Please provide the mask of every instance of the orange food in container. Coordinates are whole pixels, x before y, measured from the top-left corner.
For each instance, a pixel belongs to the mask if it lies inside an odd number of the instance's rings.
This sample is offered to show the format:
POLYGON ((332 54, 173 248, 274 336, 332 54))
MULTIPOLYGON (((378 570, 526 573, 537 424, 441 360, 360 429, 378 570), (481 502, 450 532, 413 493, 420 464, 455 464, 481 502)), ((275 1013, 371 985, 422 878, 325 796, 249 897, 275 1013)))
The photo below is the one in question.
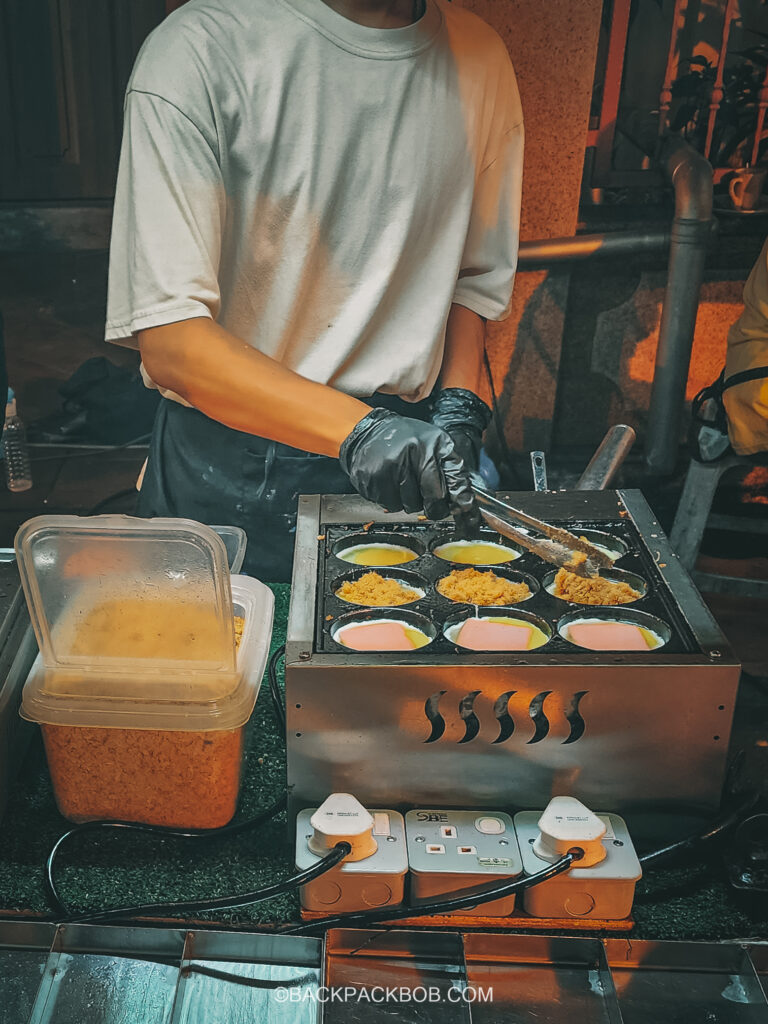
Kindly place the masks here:
POLYGON ((23 584, 41 651, 24 688, 21 714, 40 723, 57 803, 62 814, 73 822, 114 819, 185 828, 217 828, 227 823, 235 813, 239 794, 245 730, 258 694, 270 644, 273 612, 272 591, 254 579, 229 575, 225 545, 210 528, 184 520, 140 520, 119 516, 83 518, 61 516, 33 519, 19 531, 16 544, 23 584))

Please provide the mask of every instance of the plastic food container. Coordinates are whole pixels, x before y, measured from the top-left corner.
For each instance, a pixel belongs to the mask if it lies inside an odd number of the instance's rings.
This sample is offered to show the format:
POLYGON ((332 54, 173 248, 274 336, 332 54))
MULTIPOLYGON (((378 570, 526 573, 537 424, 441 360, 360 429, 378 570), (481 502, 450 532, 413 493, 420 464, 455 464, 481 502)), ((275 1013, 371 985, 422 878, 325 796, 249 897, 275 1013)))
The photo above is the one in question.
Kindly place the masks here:
POLYGON ((239 791, 245 728, 258 695, 271 637, 274 599, 270 590, 253 578, 229 576, 225 543, 212 529, 187 520, 140 520, 119 516, 85 518, 54 516, 34 519, 21 528, 16 539, 18 563, 40 652, 24 687, 21 714, 41 727, 56 798, 61 814, 73 821, 115 819, 178 827, 207 829, 225 825, 235 813, 239 791), (243 620, 239 648, 235 643, 235 615, 243 620))

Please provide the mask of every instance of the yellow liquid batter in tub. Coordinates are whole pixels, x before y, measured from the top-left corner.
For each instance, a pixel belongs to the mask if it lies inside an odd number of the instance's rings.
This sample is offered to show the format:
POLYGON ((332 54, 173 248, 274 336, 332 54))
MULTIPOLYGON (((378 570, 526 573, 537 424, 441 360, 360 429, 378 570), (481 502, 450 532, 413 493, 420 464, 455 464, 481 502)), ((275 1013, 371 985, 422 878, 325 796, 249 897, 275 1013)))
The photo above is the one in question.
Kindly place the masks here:
POLYGON ((219 620, 213 608, 203 603, 193 601, 178 603, 166 599, 148 600, 125 598, 109 599, 77 616, 67 620, 66 625, 73 635, 68 654, 89 657, 119 657, 127 655, 134 658, 161 659, 200 659, 213 658, 218 651, 221 637, 219 620))

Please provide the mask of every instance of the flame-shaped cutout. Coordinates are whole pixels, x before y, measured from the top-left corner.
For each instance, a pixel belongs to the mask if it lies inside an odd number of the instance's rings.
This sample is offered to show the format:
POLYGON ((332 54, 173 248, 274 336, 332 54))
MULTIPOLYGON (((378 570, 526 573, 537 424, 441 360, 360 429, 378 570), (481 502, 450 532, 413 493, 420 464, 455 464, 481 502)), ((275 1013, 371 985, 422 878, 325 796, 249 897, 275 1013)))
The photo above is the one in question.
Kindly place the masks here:
POLYGON ((439 701, 446 692, 444 690, 431 695, 425 702, 425 715, 431 724, 432 730, 430 736, 424 741, 427 743, 435 742, 441 738, 445 731, 446 725, 445 721, 439 710, 439 701))
POLYGON ((575 742, 583 736, 586 726, 583 718, 580 713, 579 708, 580 701, 588 691, 579 691, 574 693, 571 701, 565 713, 565 717, 570 725, 570 734, 562 743, 567 744, 575 742))
POLYGON ((509 713, 508 706, 509 699, 518 691, 507 691, 499 696, 495 702, 494 707, 494 714, 499 723, 499 734, 492 742, 496 744, 504 742, 510 738, 513 734, 515 729, 515 723, 509 713))
POLYGON ((459 705, 459 713, 465 724, 465 734, 458 743, 465 743, 469 742, 475 738, 479 732, 480 727, 480 723, 474 711, 473 706, 476 698, 481 691, 480 690, 471 692, 462 698, 459 705))
POLYGON ((550 724, 543 709, 544 703, 546 699, 552 691, 543 691, 534 697, 531 701, 529 707, 529 713, 535 727, 535 731, 533 737, 527 742, 531 744, 539 742, 545 738, 549 732, 550 724))

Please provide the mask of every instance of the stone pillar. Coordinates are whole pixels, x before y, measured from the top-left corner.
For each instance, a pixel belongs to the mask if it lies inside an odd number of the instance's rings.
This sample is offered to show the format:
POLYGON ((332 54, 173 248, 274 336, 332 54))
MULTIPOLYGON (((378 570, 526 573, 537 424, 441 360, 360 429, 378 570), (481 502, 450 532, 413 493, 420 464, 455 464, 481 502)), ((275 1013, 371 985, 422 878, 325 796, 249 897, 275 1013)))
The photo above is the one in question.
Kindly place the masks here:
MULTIPOLYGON (((573 235, 577 226, 578 206, 602 4, 601 0, 461 0, 462 5, 475 12, 499 32, 508 48, 517 73, 525 121, 526 143, 521 232, 522 240, 573 235)), ((505 322, 489 327, 489 353, 505 422, 505 433, 513 449, 549 449, 555 404, 569 275, 566 270, 520 273, 517 278, 512 313, 505 322)))

